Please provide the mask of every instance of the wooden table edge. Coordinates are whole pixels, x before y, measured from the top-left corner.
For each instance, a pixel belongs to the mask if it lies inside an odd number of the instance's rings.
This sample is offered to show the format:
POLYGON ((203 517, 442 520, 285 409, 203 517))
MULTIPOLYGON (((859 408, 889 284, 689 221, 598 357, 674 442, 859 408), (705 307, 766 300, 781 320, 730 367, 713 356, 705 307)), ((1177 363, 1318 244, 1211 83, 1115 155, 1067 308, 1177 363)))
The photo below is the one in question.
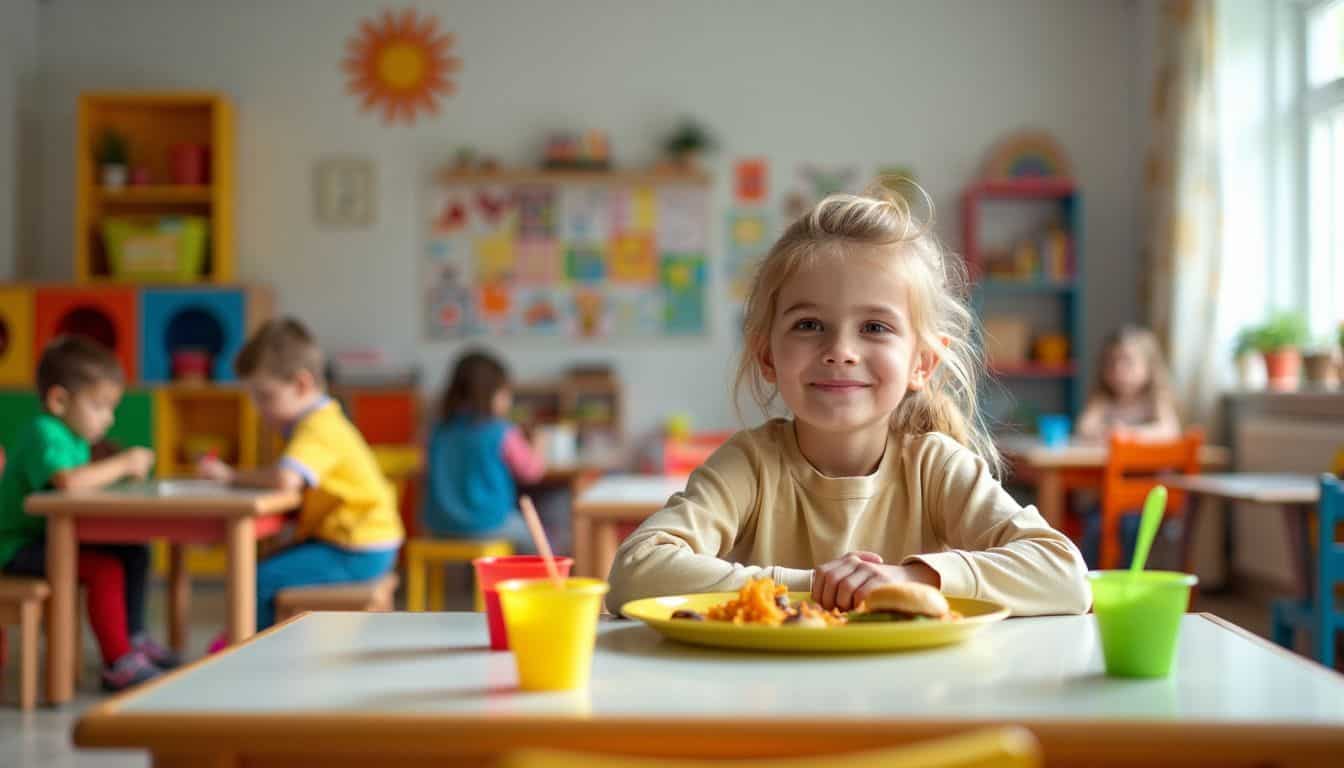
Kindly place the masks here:
POLYGON ((302 494, 290 491, 264 491, 251 498, 241 497, 195 497, 183 495, 155 497, 152 504, 146 504, 147 497, 128 496, 111 493, 68 494, 64 493, 40 493, 29 497, 24 506, 27 513, 41 516, 70 515, 76 516, 91 515, 105 516, 128 515, 139 517, 170 517, 188 514, 199 516, 232 517, 243 515, 259 516, 282 513, 296 508, 302 504, 302 494))

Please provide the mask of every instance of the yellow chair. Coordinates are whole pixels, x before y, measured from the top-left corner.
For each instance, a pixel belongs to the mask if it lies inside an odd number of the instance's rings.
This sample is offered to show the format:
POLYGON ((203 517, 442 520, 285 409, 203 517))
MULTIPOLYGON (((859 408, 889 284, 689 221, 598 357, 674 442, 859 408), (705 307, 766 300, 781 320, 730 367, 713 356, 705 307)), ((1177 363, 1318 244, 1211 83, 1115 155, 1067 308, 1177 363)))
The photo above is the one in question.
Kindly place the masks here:
MULTIPOLYGON (((451 563, 468 563, 479 557, 499 557, 514 554, 513 544, 507 540, 468 540, 416 538, 408 541, 404 548, 406 579, 406 607, 408 611, 442 611, 445 607, 444 582, 446 577, 444 565, 451 563)), ((473 572, 473 587, 475 611, 484 611, 484 601, 473 572)))
POLYGON ((1037 768, 1043 764, 1039 744, 1029 731, 1016 726, 971 732, 952 737, 895 748, 855 753, 837 753, 801 758, 759 758, 751 760, 718 760, 639 758, 611 755, 542 751, 522 751, 508 755, 501 763, 502 768, 825 768, 842 764, 850 768, 1037 768))

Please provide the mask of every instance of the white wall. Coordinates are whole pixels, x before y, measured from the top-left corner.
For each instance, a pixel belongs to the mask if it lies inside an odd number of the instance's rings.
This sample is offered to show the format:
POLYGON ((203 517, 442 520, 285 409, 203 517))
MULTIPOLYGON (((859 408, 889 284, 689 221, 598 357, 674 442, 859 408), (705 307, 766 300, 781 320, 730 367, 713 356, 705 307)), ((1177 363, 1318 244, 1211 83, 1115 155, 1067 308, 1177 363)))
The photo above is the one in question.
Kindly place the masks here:
POLYGON ((19 210, 21 195, 17 194, 21 187, 20 157, 25 124, 31 123, 33 86, 37 68, 37 48, 38 14, 37 0, 0 0, 0 279, 15 277, 19 272, 20 231, 22 219, 19 210))
MULTIPOLYGON (((328 345, 380 344, 397 358, 423 362, 434 387, 458 346, 421 339, 416 262, 422 249, 417 204, 425 175, 458 145, 473 144, 513 164, 531 162, 547 129, 606 128, 620 164, 649 161, 660 130, 680 113, 701 117, 719 135, 715 204, 726 205, 732 157, 762 154, 771 158, 772 192, 778 196, 799 162, 912 165, 938 203, 944 237, 959 242, 957 195, 996 138, 1022 126, 1043 126, 1057 135, 1072 156, 1085 198, 1086 320, 1090 340, 1134 314, 1138 166, 1136 3, 1057 0, 911 2, 744 2, 736 0, 538 2, 425 0, 412 5, 435 13, 458 40, 459 90, 436 118, 394 128, 358 111, 339 70, 344 44, 361 19, 389 5, 371 1, 50 0, 40 7, 44 134, 42 247, 47 278, 69 275, 73 164, 70 153, 76 93, 87 88, 201 88, 225 91, 238 102, 238 248, 242 278, 274 283, 283 307, 312 323, 328 345), (379 220, 370 230, 341 234, 317 230, 312 220, 310 180, 313 158, 326 152, 363 152, 376 159, 379 220)), ((636 430, 650 428, 670 411, 691 411, 698 429, 734 424, 726 394, 735 338, 726 312, 715 312, 711 337, 695 341, 561 345, 523 340, 493 342, 521 377, 553 374, 576 360, 609 360, 618 367, 636 430)), ((721 221, 715 221, 713 257, 720 251, 721 221)))

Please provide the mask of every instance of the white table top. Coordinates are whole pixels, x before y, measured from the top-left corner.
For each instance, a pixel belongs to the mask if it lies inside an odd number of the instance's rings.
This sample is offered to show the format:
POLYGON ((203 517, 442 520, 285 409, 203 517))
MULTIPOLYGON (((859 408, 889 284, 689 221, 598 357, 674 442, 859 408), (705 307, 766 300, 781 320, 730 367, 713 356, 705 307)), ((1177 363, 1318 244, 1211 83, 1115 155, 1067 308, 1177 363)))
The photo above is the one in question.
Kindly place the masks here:
POLYGON ((239 715, 340 714, 501 717, 611 717, 771 719, 776 717, 898 719, 1105 721, 1130 719, 1327 726, 1344 729, 1344 677, 1195 614, 1185 617, 1177 663, 1171 678, 1152 681, 1106 679, 1093 616, 1027 618, 1004 621, 964 644, 919 652, 826 656, 771 655, 703 649, 667 641, 639 623, 602 622, 588 693, 519 693, 511 653, 488 652, 484 615, 468 613, 314 613, 127 699, 118 711, 130 715, 239 715))
POLYGON ((1165 477, 1162 482, 1169 487, 1232 500, 1271 504, 1315 504, 1319 499, 1320 488, 1318 476, 1306 474, 1233 473, 1165 477))
MULTIPOLYGON (((996 445, 1005 455, 1019 459, 1036 468, 1100 468, 1105 465, 1108 448, 1107 444, 1099 441, 1083 441, 1071 439, 1061 446, 1048 447, 1035 435, 1007 435, 996 438, 996 445)), ((1204 444, 1200 450, 1200 463, 1205 466, 1226 466, 1230 460, 1230 455, 1226 447, 1204 444)))
POLYGON ((580 493, 575 501, 576 505, 646 505, 661 507, 672 495, 685 490, 687 475, 609 475, 599 479, 580 493))

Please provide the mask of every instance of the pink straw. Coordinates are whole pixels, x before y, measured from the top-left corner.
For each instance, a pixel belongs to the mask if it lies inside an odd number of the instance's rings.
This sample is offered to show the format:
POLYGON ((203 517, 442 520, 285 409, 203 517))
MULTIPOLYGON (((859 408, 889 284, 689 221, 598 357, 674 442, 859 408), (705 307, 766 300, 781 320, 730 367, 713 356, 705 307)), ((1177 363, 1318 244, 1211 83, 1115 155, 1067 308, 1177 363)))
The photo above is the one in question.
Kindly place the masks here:
POLYGON ((559 572, 547 537, 535 507, 528 496, 522 495, 519 500, 525 521, 538 550, 543 558, 547 572, 557 590, 564 590, 564 581, 559 572))

